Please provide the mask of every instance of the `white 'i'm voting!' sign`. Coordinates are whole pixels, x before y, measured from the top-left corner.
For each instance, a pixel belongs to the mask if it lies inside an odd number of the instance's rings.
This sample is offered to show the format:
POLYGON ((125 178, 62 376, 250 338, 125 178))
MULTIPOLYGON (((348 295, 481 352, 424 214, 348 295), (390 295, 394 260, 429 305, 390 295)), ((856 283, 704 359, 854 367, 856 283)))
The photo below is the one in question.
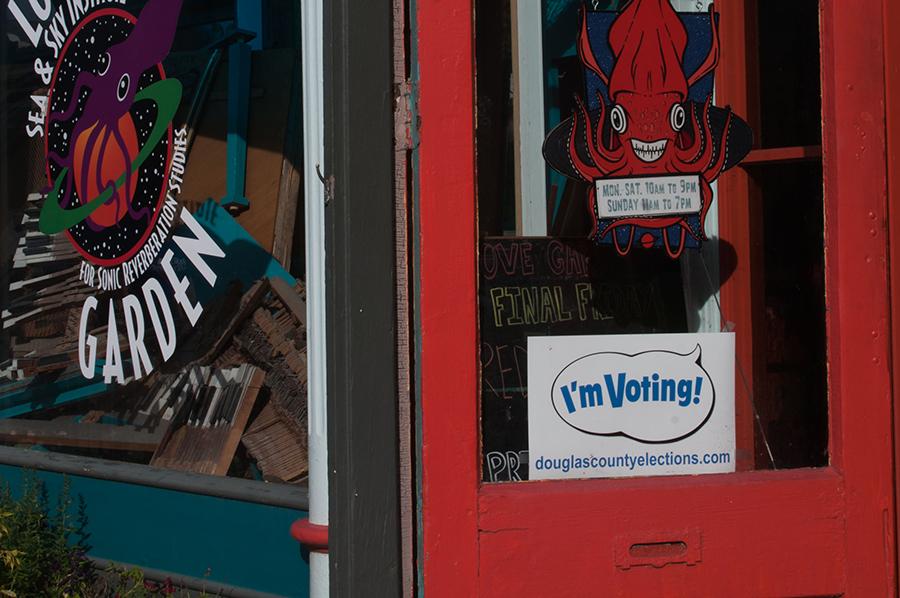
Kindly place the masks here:
POLYGON ((707 334, 535 337, 528 338, 528 410, 530 479, 588 478, 719 473, 735 471, 734 386, 734 334, 707 334))

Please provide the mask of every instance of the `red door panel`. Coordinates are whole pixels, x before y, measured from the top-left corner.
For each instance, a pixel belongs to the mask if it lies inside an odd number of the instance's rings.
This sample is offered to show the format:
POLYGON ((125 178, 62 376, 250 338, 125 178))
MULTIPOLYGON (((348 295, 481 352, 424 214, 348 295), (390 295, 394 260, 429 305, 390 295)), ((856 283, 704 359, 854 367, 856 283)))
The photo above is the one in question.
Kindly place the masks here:
POLYGON ((887 191, 883 3, 821 0, 822 71, 829 408, 830 468, 664 479, 570 481, 491 485, 480 484, 477 328, 477 224, 475 184, 473 8, 470 0, 417 0, 414 31, 419 73, 420 144, 417 151, 418 357, 421 458, 421 580, 425 596, 883 596, 895 594, 895 525, 887 191))
POLYGON ((479 591, 481 596, 821 596, 843 593, 845 552, 844 491, 840 476, 830 470, 783 473, 762 472, 710 477, 700 482, 691 478, 613 482, 602 480, 579 483, 576 489, 567 484, 485 487, 479 505, 479 591))

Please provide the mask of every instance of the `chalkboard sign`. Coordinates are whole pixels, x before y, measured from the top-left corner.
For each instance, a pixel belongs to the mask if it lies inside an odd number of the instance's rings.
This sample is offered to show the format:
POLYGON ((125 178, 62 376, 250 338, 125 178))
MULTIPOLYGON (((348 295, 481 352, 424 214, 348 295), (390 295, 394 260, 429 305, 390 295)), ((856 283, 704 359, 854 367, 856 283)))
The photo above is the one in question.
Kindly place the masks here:
POLYGON ((625 257, 619 256, 612 247, 601 247, 581 238, 484 238, 480 245, 480 285, 479 289, 483 468, 483 480, 490 482, 528 480, 527 385, 527 337, 532 336, 610 334, 673 333, 688 331, 680 264, 658 251, 635 251, 625 257))

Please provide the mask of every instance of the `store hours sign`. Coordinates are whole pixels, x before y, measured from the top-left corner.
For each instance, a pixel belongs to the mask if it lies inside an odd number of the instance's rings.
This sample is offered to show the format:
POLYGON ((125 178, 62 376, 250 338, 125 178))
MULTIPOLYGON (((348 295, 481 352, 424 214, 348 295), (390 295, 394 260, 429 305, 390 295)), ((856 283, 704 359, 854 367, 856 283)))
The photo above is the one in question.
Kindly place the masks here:
POLYGON ((547 337, 528 338, 528 390, 530 479, 621 477, 732 472, 735 467, 734 394, 734 334, 677 334, 673 335, 623 335, 547 337))
POLYGON ((662 177, 641 177, 599 180, 595 182, 599 212, 602 218, 627 218, 676 215, 685 214, 698 214, 702 208, 701 183, 698 176, 677 176, 662 177))

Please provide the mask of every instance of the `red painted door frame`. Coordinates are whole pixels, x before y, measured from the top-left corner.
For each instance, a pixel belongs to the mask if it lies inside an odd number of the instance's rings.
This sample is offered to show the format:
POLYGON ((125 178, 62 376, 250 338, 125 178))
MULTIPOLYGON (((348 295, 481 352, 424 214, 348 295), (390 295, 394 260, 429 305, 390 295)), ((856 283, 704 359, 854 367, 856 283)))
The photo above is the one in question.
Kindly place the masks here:
POLYGON ((548 482, 490 485, 480 484, 478 405, 476 206, 475 189, 473 9, 472 0, 416 0, 414 28, 418 53, 420 130, 418 216, 419 295, 418 299, 421 436, 421 577, 425 596, 812 596, 816 595, 883 596, 895 592, 895 531, 891 375, 891 305, 887 282, 888 244, 883 5, 878 2, 849 3, 842 0, 821 0, 829 377, 831 467, 819 470, 749 472, 718 476, 548 482), (691 566, 648 567, 628 551, 632 543, 685 541, 691 566))
MULTIPOLYGON (((900 115, 897 110, 900 105, 900 2, 885 2, 885 78, 887 89, 886 104, 889 108, 887 112, 887 139, 888 157, 887 166, 888 176, 890 255, 890 273, 892 305, 892 331, 895 434, 895 469, 900 462, 900 444, 897 440, 900 436, 900 115)), ((897 486, 895 497, 900 495, 900 476, 895 472, 895 482, 897 486)), ((894 522, 900 526, 900 517, 894 522)))

